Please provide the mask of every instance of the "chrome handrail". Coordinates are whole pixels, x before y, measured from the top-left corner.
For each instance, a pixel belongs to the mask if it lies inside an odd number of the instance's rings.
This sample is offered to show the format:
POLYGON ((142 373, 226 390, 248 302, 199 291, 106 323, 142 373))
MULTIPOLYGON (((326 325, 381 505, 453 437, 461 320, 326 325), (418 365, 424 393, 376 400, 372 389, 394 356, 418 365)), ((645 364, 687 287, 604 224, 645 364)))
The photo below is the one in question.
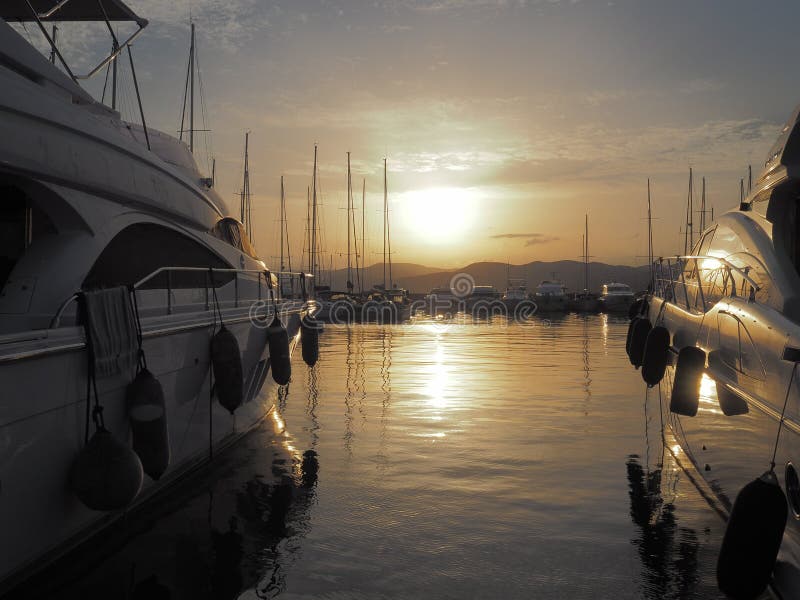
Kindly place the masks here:
POLYGON ((761 288, 757 282, 748 275, 745 269, 743 269, 734 265, 724 258, 706 255, 686 255, 684 256, 678 256, 675 258, 690 260, 690 259, 699 260, 714 260, 719 262, 724 265, 730 270, 736 271, 740 275, 758 292, 761 288))
POLYGON ((62 302, 62 303, 51 320, 48 329, 54 329, 60 326, 60 321, 62 316, 66 309, 70 304, 78 299, 78 294, 76 293, 71 296, 62 302))
MULTIPOLYGON (((171 274, 172 272, 221 273, 233 273, 237 274, 235 286, 235 307, 239 306, 239 299, 238 274, 258 274, 258 284, 259 300, 261 300, 261 277, 267 275, 275 275, 279 278, 287 276, 292 277, 297 276, 300 282, 313 278, 313 274, 287 271, 275 272, 269 270, 222 268, 184 267, 160 267, 145 277, 133 284, 133 289, 137 290, 144 284, 163 273, 171 274)), ((54 329, 59 327, 63 316, 69 306, 78 299, 80 293, 75 293, 62 302, 48 325, 48 329, 54 329)), ((167 313, 171 314, 172 310, 171 285, 171 277, 168 277, 167 287, 163 288, 167 291, 167 313)), ((203 287, 206 291, 205 302, 205 310, 209 310, 209 283, 207 279, 203 287)), ((268 289, 273 288, 271 277, 264 277, 268 289)))
POLYGON ((744 294, 745 283, 750 285, 750 299, 754 301, 755 293, 761 289, 758 282, 749 275, 750 267, 742 268, 735 265, 726 259, 717 256, 703 255, 679 255, 672 257, 659 257, 654 263, 652 287, 654 292, 680 305, 685 299, 685 305, 688 310, 696 310, 700 307, 703 312, 707 311, 706 291, 699 274, 704 271, 723 271, 724 283, 723 294, 728 295, 728 280, 732 284, 730 296, 737 297, 736 281, 733 277, 734 273, 741 277, 742 287, 741 293, 744 294), (694 261, 694 266, 692 270, 696 275, 698 281, 686 282, 686 269, 690 261, 694 261), (697 261, 714 261, 719 266, 705 267, 697 261), (693 296, 694 302, 689 297, 689 287, 695 287, 697 291, 693 296), (679 301, 677 296, 680 292, 675 288, 679 286, 683 287, 683 297, 679 301))

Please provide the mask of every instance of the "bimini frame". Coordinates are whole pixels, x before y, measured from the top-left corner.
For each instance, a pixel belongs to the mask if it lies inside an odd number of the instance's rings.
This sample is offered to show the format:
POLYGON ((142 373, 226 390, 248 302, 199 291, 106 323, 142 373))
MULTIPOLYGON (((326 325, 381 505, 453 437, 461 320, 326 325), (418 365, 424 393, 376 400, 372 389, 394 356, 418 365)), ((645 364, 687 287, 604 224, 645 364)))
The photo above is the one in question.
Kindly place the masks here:
POLYGON ((47 41, 54 56, 58 58, 67 73, 75 83, 92 77, 117 58, 124 49, 128 50, 132 75, 141 119, 148 149, 151 148, 132 56, 131 45, 148 24, 147 20, 139 17, 120 0, 3 0, 0 4, 0 18, 8 22, 35 22, 47 41), (93 69, 84 75, 74 73, 59 50, 54 39, 44 26, 44 22, 105 22, 112 39, 112 52, 93 69), (111 25, 111 21, 127 21, 136 23, 139 27, 124 42, 120 43, 111 25))

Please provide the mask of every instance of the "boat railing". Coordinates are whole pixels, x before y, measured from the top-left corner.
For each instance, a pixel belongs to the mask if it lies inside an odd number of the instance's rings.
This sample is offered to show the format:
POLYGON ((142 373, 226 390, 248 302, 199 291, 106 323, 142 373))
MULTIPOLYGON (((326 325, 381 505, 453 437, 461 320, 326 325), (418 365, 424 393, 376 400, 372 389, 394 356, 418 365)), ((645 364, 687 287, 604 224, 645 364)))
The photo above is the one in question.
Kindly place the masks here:
MULTIPOLYGON (((137 295, 137 302, 141 310, 148 312, 164 310, 167 315, 179 312, 196 311, 199 305, 206 311, 214 309, 215 302, 220 307, 231 308, 250 307, 254 302, 263 301, 308 300, 313 287, 311 274, 299 272, 274 272, 267 270, 191 267, 160 267, 135 283, 131 286, 137 295)), ((49 329, 58 328, 69 308, 73 307, 79 297, 77 293, 64 300, 49 323, 49 329)))
POLYGON ((723 297, 734 297, 745 296, 754 302, 756 293, 761 289, 759 283, 750 273, 750 267, 740 267, 723 258, 705 255, 686 255, 671 257, 661 257, 653 263, 653 294, 692 312, 704 313, 723 297))

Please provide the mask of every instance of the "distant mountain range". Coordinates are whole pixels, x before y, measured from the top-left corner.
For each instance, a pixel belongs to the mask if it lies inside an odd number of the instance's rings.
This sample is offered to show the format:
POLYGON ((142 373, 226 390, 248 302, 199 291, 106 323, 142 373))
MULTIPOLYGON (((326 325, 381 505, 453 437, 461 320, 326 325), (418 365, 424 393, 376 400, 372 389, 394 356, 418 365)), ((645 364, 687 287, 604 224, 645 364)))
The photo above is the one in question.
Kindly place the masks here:
MULTIPOLYGON (((552 262, 536 261, 522 265, 509 265, 498 262, 486 262, 474 263, 458 269, 442 269, 410 263, 397 263, 392 265, 392 273, 395 284, 414 293, 425 293, 436 287, 448 287, 452 278, 461 273, 469 274, 475 281, 476 285, 492 285, 502 291, 507 287, 509 278, 524 279, 527 283, 529 291, 533 292, 540 281, 554 278, 563 281, 570 290, 583 289, 584 263, 577 261, 568 260, 552 262)), ((590 262, 589 289, 598 292, 603 283, 614 281, 629 284, 637 291, 646 288, 649 276, 648 266, 636 267, 590 262)), ((328 272, 323 273, 320 283, 331 286, 334 290, 344 290, 346 283, 346 268, 333 271, 332 280, 328 272)), ((383 264, 379 263, 367 267, 364 288, 370 288, 383 282, 383 264)), ((353 275, 353 283, 357 284, 353 275)))

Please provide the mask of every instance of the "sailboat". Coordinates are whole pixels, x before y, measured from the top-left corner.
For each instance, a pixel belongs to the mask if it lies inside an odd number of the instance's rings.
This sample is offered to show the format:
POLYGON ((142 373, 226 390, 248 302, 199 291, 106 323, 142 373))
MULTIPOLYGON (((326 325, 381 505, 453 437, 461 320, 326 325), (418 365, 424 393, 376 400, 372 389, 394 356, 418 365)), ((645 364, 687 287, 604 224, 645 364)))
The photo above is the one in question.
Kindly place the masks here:
POLYGON ((361 320, 363 300, 356 292, 356 288, 362 288, 359 261, 354 201, 353 196, 351 164, 351 152, 346 152, 347 160, 347 218, 346 222, 347 234, 347 262, 345 284, 345 291, 332 293, 329 299, 331 303, 327 308, 327 320, 332 323, 341 324, 348 324, 361 320), (355 261, 352 260, 355 254, 355 261))
POLYGON ((590 284, 589 273, 589 245, 588 222, 588 213, 585 216, 585 231, 583 237, 583 267, 584 276, 583 281, 584 285, 584 289, 580 292, 575 293, 570 302, 570 308, 576 312, 585 313, 591 313, 599 311, 599 304, 597 295, 590 292, 589 288, 590 284))
POLYGON ((387 159, 384 157, 384 190, 383 223, 383 280, 381 285, 375 287, 363 309, 365 320, 375 320, 382 322, 400 323, 409 319, 411 309, 408 291, 395 285, 392 274, 391 244, 388 199, 387 166, 387 159))
POLYGON ((15 234, 0 236, 0 381, 5 382, 0 410, 2 482, 0 521, 0 596, 57 557, 96 537, 211 459, 216 453, 266 419, 268 424, 280 423, 272 401, 276 363, 289 355, 272 355, 261 319, 277 314, 288 331, 288 354, 296 343, 306 302, 277 299, 268 306, 253 304, 267 297, 277 279, 254 252, 242 226, 213 187, 213 179, 202 176, 189 146, 172 136, 129 121, 85 92, 41 22, 104 22, 114 39, 114 50, 93 72, 97 72, 126 53, 134 66, 130 43, 148 23, 119 0, 72 2, 45 1, 0 3, 0 108, 4 134, 0 139, 0 196, 2 229, 15 234), (40 27, 61 67, 56 66, 8 24, 21 21, 40 27), (143 377, 164 392, 147 404, 129 404, 128 390, 143 377), (117 41, 111 21, 138 24, 137 34, 125 41, 117 41), (145 440, 138 425, 155 417, 155 434, 145 440), (220 349, 211 342, 225 338, 227 363, 214 362, 220 349), (98 448, 112 449, 113 454, 92 454, 98 448), (102 465, 116 464, 95 470, 92 456, 102 465))

